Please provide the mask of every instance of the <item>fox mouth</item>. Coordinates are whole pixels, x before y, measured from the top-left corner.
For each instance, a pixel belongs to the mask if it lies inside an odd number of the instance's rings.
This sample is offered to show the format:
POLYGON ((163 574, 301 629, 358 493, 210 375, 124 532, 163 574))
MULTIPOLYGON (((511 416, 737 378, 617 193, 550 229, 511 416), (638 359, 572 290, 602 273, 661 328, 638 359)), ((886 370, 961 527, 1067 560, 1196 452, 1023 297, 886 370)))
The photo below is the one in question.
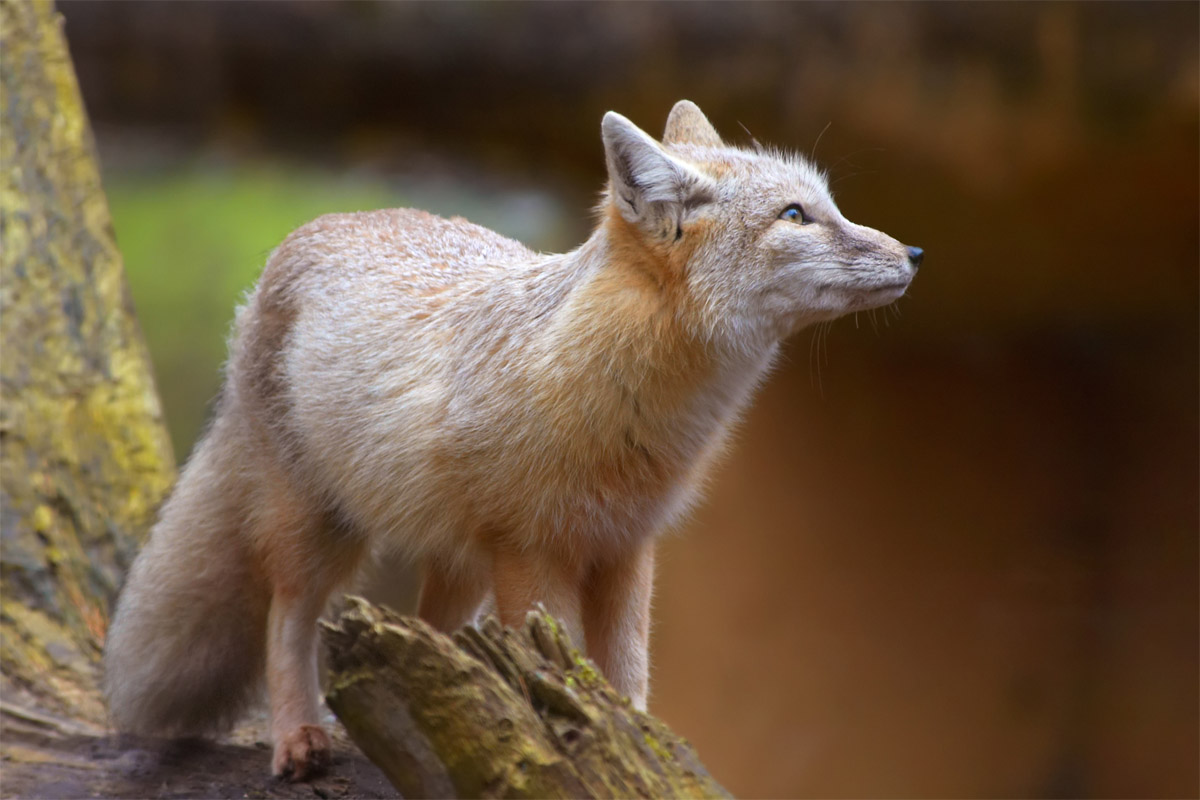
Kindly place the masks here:
POLYGON ((907 290, 911 283, 909 279, 902 280, 881 284, 866 288, 867 294, 878 293, 892 293, 897 292, 902 293, 907 290))
POLYGON ((901 292, 905 291, 912 283, 912 276, 899 275, 895 277, 873 279, 867 276, 841 276, 841 280, 824 281, 815 285, 819 291, 839 291, 851 294, 869 295, 878 293, 901 292))
POLYGON ((902 296, 910 285, 911 280, 904 279, 861 288, 857 291, 854 305, 864 309, 888 304, 897 300, 902 296))

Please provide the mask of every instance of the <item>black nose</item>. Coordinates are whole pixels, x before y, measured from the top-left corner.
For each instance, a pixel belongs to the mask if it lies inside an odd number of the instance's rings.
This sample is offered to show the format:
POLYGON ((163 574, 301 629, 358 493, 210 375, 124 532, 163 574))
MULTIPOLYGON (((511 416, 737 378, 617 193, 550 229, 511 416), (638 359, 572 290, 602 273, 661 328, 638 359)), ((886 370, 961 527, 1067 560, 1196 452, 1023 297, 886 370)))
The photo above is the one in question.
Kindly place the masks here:
POLYGON ((907 247, 907 251, 910 263, 914 269, 918 269, 922 263, 924 252, 922 248, 911 246, 907 247))

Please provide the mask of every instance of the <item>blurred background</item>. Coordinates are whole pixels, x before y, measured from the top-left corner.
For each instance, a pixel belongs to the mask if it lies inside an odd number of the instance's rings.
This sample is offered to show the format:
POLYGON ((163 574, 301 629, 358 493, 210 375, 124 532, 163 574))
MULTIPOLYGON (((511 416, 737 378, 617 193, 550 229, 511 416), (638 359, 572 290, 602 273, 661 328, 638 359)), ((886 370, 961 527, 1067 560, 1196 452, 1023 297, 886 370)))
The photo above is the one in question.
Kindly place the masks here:
POLYGON ((1200 313, 1200 6, 1194 3, 664 4, 62 2, 66 31, 97 137, 116 229, 180 460, 186 457, 216 392, 232 310, 274 246, 293 228, 320 213, 407 205, 467 217, 545 250, 569 249, 586 237, 604 173, 598 121, 611 108, 658 135, 675 100, 695 100, 727 138, 816 152, 846 216, 926 249, 925 266, 896 311, 841 320, 821 339, 801 333, 748 416, 739 441, 686 530, 664 542, 655 613, 652 709, 694 743, 715 776, 741 797, 1195 797, 1200 791, 1200 552, 1200 313))

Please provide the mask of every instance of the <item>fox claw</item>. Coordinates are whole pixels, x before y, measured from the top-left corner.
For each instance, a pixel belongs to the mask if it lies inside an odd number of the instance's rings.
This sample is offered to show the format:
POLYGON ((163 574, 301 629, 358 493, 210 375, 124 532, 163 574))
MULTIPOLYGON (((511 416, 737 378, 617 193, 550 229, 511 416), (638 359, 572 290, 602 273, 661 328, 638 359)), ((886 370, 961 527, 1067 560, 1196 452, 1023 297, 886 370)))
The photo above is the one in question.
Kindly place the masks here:
POLYGON ((273 774, 278 777, 285 777, 292 781, 305 781, 324 771, 331 761, 331 742, 325 731, 318 725, 305 724, 298 727, 279 740, 275 745, 272 767, 273 774))

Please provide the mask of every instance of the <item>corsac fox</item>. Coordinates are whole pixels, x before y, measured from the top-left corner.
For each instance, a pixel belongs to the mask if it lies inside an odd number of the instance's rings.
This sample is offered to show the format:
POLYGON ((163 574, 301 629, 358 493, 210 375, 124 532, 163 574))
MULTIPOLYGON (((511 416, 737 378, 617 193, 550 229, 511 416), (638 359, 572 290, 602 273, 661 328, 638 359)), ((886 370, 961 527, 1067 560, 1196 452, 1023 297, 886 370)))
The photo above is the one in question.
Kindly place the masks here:
POLYGON ((105 685, 113 719, 121 730, 175 734, 211 733, 232 723, 267 678, 276 773, 303 780, 328 760, 330 743, 320 724, 315 625, 331 594, 374 547, 397 547, 421 565, 420 617, 445 632, 471 621, 490 594, 502 623, 513 626, 538 601, 561 620, 616 688, 644 710, 648 691, 648 634, 656 536, 683 516, 785 338, 809 324, 896 301, 913 279, 923 252, 842 217, 820 172, 799 156, 726 145, 696 105, 682 100, 671 111, 661 144, 617 113, 606 113, 601 126, 609 179, 594 233, 572 253, 542 255, 483 227, 410 209, 323 216, 293 232, 270 256, 257 286, 237 313, 223 390, 211 426, 191 457, 130 573, 108 636, 105 685))

